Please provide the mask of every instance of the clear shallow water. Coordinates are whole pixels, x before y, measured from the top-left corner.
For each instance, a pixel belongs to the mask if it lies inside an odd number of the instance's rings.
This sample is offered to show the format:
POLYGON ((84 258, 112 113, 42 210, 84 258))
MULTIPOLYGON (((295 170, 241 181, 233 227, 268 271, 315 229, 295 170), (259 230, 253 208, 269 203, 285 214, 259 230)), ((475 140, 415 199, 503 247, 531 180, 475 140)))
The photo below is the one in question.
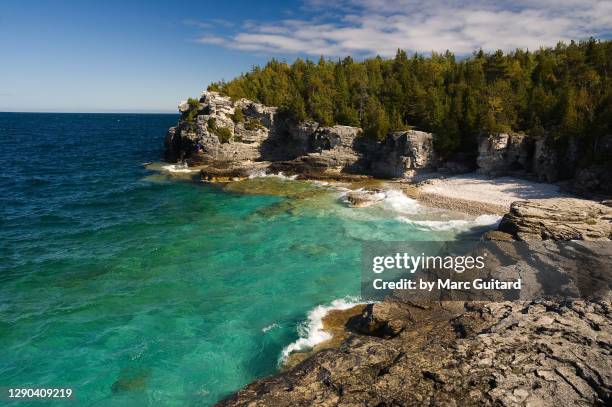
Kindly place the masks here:
POLYGON ((453 231, 430 230, 405 219, 412 203, 392 200, 382 207, 359 210, 347 208, 340 202, 339 193, 320 186, 274 178, 251 180, 226 192, 219 187, 168 178, 145 169, 144 163, 160 159, 165 130, 177 121, 176 115, 0 114, 0 226, 0 386, 61 386, 74 388, 77 405, 209 405, 251 381, 274 372, 283 349, 299 338, 298 328, 313 307, 359 293, 360 242, 364 240, 423 240, 451 238, 453 231), (270 193, 285 188, 294 194, 290 197, 251 193, 257 191, 270 193))

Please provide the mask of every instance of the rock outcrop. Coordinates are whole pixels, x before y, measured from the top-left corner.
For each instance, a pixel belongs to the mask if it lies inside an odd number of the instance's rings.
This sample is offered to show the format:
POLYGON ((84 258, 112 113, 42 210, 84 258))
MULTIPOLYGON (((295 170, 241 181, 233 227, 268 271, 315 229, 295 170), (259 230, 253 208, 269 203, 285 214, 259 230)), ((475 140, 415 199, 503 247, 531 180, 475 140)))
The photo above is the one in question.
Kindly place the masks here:
POLYGON ((612 196, 612 168, 609 167, 612 162, 606 166, 607 165, 593 165, 579 170, 571 181, 569 187, 570 191, 581 195, 590 196, 597 196, 600 194, 608 197, 612 196))
POLYGON ((357 191, 351 191, 346 194, 346 199, 351 207, 358 208, 365 207, 381 202, 384 198, 384 194, 379 191, 355 190, 357 191))
POLYGON ((612 174, 612 168, 609 159, 612 155, 612 136, 601 138, 597 147, 598 155, 602 157, 607 157, 607 163, 596 164, 580 168, 579 163, 592 160, 587 153, 588 149, 585 143, 576 138, 572 138, 568 140, 557 140, 552 137, 542 135, 537 137, 518 133, 499 133, 480 138, 477 160, 478 172, 486 175, 495 176, 516 175, 530 177, 542 182, 553 182, 569 180, 566 186, 570 191, 587 197, 610 196, 612 192, 611 182, 612 174))
POLYGON ((523 201, 519 201, 512 203, 509 213, 504 216, 498 230, 511 234, 516 240, 607 240, 612 238, 612 208, 604 205, 585 200, 569 198, 523 201))
POLYGON ((182 104, 178 107, 183 116, 178 125, 169 129, 165 142, 166 160, 173 161, 190 158, 202 159, 208 162, 233 162, 261 160, 268 152, 262 144, 271 137, 270 131, 274 128, 274 120, 276 109, 252 102, 245 99, 241 99, 234 103, 229 97, 225 97, 215 92, 204 92, 199 101, 199 106, 193 107, 182 104))
MULTIPOLYGON (((281 374, 254 382, 217 405, 222 406, 504 406, 603 406, 612 404, 612 299, 609 289, 611 270, 583 267, 585 274, 594 273, 599 278, 608 273, 603 280, 609 287, 598 291, 598 296, 589 300, 548 300, 476 302, 472 301, 415 302, 399 292, 392 297, 364 308, 361 315, 351 317, 345 326, 352 332, 337 348, 322 350, 281 374)), ((488 236, 496 247, 491 253, 498 257, 501 266, 512 256, 510 242, 526 233, 553 240, 605 238, 605 229, 610 230, 609 207, 564 199, 515 203, 508 222, 518 226, 509 234, 504 226, 488 236), (568 233, 569 228, 580 233, 568 233)), ((538 246, 537 258, 545 262, 544 241, 521 242, 538 246)), ((524 279, 536 278, 542 273, 536 269, 523 269, 524 279)))
POLYGON ((336 177, 342 174, 374 174, 380 177, 407 177, 417 171, 435 168, 432 134, 418 131, 393 132, 381 143, 363 136, 361 128, 339 125, 327 127, 314 122, 295 123, 289 117, 279 117, 277 109, 243 99, 234 102, 216 92, 203 92, 198 105, 183 103, 178 107, 182 115, 178 125, 169 129, 165 142, 165 158, 169 161, 187 160, 194 164, 202 165, 205 178, 215 179, 235 177, 242 173, 247 173, 255 167, 261 169, 262 165, 253 163, 267 163, 271 171, 281 171, 303 175, 307 177, 328 176, 336 177))
POLYGON ((410 177, 420 170, 434 169, 436 165, 436 160, 433 143, 433 134, 420 131, 410 130, 409 131, 395 132, 391 133, 382 143, 378 152, 372 161, 371 168, 373 174, 380 177, 395 178, 399 178, 410 177))
POLYGON ((523 303, 445 303, 429 305, 410 304, 388 301, 369 308, 371 318, 377 321, 371 331, 349 337, 339 348, 321 351, 285 373, 255 382, 228 399, 220 402, 218 406, 457 406, 511 406, 608 405, 612 400, 612 372, 609 365, 612 330, 610 301, 560 303, 543 301, 523 303), (402 330, 389 332, 379 326, 394 327, 399 321, 403 323, 402 330))
POLYGON ((609 180, 612 175, 610 163, 604 158, 612 156, 612 137, 602 137, 597 144, 598 163, 587 167, 578 166, 586 160, 588 148, 579 138, 561 141, 545 135, 535 136, 511 132, 492 134, 480 139, 477 158, 467 152, 439 159, 434 149, 434 134, 413 130, 389 133, 383 141, 373 140, 363 135, 361 128, 348 126, 323 126, 311 121, 297 123, 274 108, 244 99, 235 101, 216 92, 205 91, 199 100, 181 103, 179 109, 181 116, 178 125, 169 129, 165 142, 165 158, 169 161, 186 161, 203 166, 204 178, 221 180, 235 178, 262 168, 296 174, 308 178, 342 178, 357 175, 367 175, 382 178, 410 178, 418 174, 437 170, 446 174, 461 173, 473 170, 475 163, 480 173, 492 176, 514 175, 525 176, 544 182, 568 181, 567 188, 574 192, 589 196, 609 196, 612 192, 609 180))
POLYGON ((531 162, 533 146, 533 140, 523 134, 513 133, 499 133, 488 136, 482 139, 479 145, 477 163, 480 173, 493 176, 504 175, 511 171, 529 170, 533 167, 531 162))

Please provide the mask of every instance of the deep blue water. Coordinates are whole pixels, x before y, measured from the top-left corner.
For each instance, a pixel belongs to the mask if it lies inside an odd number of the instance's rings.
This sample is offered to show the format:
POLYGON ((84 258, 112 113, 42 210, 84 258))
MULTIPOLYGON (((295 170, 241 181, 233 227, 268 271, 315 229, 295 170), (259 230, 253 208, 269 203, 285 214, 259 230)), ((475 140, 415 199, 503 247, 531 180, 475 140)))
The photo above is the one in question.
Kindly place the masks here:
POLYGON ((340 202, 337 191, 308 183, 271 178, 246 181, 229 190, 151 171, 143 164, 161 160, 165 130, 176 122, 177 115, 99 114, 0 114, 0 350, 0 386, 73 387, 77 405, 210 405, 251 381, 275 372, 283 349, 298 339, 308 314, 315 306, 359 294, 360 242, 367 240, 397 240, 445 238, 397 220, 396 206, 411 206, 409 200, 395 200, 388 209, 351 210, 340 202), (291 197, 280 196, 284 190, 295 194, 291 197))

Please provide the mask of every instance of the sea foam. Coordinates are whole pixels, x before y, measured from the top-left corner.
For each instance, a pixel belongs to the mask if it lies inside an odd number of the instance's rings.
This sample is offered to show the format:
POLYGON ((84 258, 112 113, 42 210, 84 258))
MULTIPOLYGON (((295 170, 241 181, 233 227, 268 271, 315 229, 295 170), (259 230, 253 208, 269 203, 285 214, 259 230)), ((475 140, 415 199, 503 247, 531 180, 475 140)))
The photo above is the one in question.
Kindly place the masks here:
POLYGON ((351 297, 335 300, 327 305, 320 305, 311 310, 307 316, 307 320, 300 324, 298 328, 299 339, 284 348, 279 359, 279 364, 283 364, 292 352, 301 352, 311 350, 315 345, 331 339, 332 335, 323 329, 323 320, 328 313, 333 310, 345 310, 362 303, 357 298, 351 297))
POLYGON ((293 180, 297 179, 298 175, 287 176, 282 173, 284 172, 272 173, 267 173, 265 169, 259 169, 251 172, 248 177, 249 179, 260 178, 272 177, 287 180, 293 180))
POLYGON ((408 197, 400 190, 392 190, 394 189, 384 191, 385 196, 383 202, 386 207, 397 212, 408 214, 414 214, 420 211, 420 206, 416 200, 408 197))
POLYGON ((399 220, 405 223, 411 224, 422 230, 442 231, 459 230, 466 230, 478 227, 483 227, 488 226, 493 227, 498 225, 501 220, 501 217, 496 215, 488 215, 481 215, 472 220, 464 220, 466 219, 441 221, 433 220, 413 220, 403 217, 398 217, 399 220))
POLYGON ((186 173, 197 172, 200 170, 189 168, 188 166, 181 164, 171 164, 169 165, 165 165, 161 167, 162 170, 173 173, 186 173))

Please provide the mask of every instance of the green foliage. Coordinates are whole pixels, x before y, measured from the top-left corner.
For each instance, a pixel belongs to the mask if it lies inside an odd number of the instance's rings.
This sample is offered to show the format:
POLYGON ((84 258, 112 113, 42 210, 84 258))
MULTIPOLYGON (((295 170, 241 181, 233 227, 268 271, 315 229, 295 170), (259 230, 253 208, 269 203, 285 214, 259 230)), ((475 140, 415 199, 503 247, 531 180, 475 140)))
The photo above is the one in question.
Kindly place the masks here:
POLYGON ((189 123, 193 123, 198 113, 199 107, 200 107, 198 99, 190 98, 188 99, 188 103, 189 109, 185 112, 183 114, 183 120, 184 120, 189 123))
POLYGON ((235 123, 239 123, 244 121, 245 119, 244 114, 242 108, 238 107, 235 110, 235 112, 231 117, 234 122, 235 123))
POLYGON ((249 118, 244 125, 245 129, 248 130, 256 130, 264 127, 260 120, 255 118, 249 118))
POLYGON ((208 118, 207 124, 209 131, 216 135, 221 143, 228 143, 232 138, 232 134, 231 130, 225 127, 218 127, 215 118, 208 118))
POLYGON ((214 132, 217 136, 219 139, 221 143, 228 143, 232 138, 232 134, 231 130, 225 127, 217 127, 215 131, 214 132))
POLYGON ((197 110, 199 107, 199 100, 194 98, 189 98, 188 100, 188 104, 190 108, 190 110, 197 110))
POLYGON ((374 98, 370 98, 366 106, 364 118, 364 124, 365 122, 364 131, 365 135, 381 141, 386 137, 390 129, 390 124, 386 112, 378 101, 374 98))
POLYGON ((596 146, 598 138, 610 133, 612 104, 612 41, 598 41, 591 39, 580 43, 560 44, 553 48, 543 48, 534 52, 519 50, 510 53, 477 51, 472 57, 459 60, 451 53, 410 56, 399 49, 394 59, 371 58, 358 63, 350 57, 335 61, 320 59, 316 62, 298 59, 291 65, 273 59, 263 67, 258 67, 228 82, 213 83, 208 87, 236 99, 243 97, 281 108, 278 112, 299 121, 308 119, 317 121, 323 125, 342 124, 362 127, 366 136, 383 139, 389 131, 407 129, 409 125, 420 130, 436 132, 436 145, 442 154, 460 151, 473 152, 477 135, 503 131, 516 131, 551 134, 557 138, 578 137, 589 139, 583 144, 596 146))

